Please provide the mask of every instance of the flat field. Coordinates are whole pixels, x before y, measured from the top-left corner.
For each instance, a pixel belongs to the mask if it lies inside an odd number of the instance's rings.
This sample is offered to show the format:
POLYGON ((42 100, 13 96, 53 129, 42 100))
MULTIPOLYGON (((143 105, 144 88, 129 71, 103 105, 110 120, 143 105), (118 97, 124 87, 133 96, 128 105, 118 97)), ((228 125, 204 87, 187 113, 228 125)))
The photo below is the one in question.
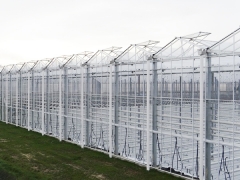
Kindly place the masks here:
POLYGON ((85 148, 83 149, 77 145, 69 143, 63 141, 61 142, 53 137, 43 136, 39 133, 34 132, 18 127, 0 122, 0 180, 27 179, 59 179, 63 180, 80 179, 98 179, 103 180, 107 179, 114 180, 142 179, 151 180, 157 179, 164 180, 176 180, 181 179, 171 175, 154 170, 146 171, 146 167, 141 167, 133 163, 114 158, 109 158, 108 155, 85 148))

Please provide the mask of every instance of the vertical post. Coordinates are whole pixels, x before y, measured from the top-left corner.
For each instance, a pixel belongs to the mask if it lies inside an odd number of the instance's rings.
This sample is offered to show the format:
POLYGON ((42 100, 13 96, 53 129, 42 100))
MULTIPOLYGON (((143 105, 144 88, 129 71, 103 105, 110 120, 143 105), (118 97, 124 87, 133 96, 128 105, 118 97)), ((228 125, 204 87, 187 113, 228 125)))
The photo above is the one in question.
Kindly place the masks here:
MULTIPOLYGON (((140 102, 140 93, 141 93, 140 91, 141 87, 140 89, 141 83, 141 78, 140 74, 136 76, 138 76, 138 81, 137 85, 135 82, 135 90, 137 87, 137 93, 136 91, 137 96, 137 100, 138 114, 138 121, 137 119, 138 123, 138 128, 141 128, 140 112, 140 105, 141 107, 140 102)), ((139 148, 140 151, 142 150, 142 140, 143 142, 142 137, 142 130, 138 130, 138 137, 140 141, 139 148)), ((141 152, 139 152, 139 153, 143 153, 141 152)))
POLYGON ((49 128, 50 114, 49 115, 50 111, 50 88, 49 84, 50 86, 49 82, 50 84, 49 79, 49 71, 47 68, 46 73, 46 133, 49 134, 49 128))
POLYGON ((19 104, 20 110, 20 114, 19 112, 20 116, 19 118, 20 120, 20 126, 23 126, 22 119, 22 111, 23 113, 22 106, 22 74, 23 73, 19 72, 19 96, 20 94, 19 100, 20 106, 19 104))
POLYGON ((109 157, 112 158, 112 64, 110 64, 110 68, 109 83, 109 157))
MULTIPOLYGON (((211 140, 212 138, 211 132, 212 110, 211 96, 212 92, 212 75, 213 75, 211 71, 211 58, 209 54, 210 53, 206 53, 207 57, 206 58, 206 84, 206 88, 205 92, 206 100, 206 118, 205 116, 206 122, 206 133, 205 131, 206 136, 206 140, 211 140)), ((206 142, 205 157, 205 178, 207 179, 211 179, 211 143, 206 142)))
POLYGON ((68 71, 66 66, 64 69, 64 139, 67 140, 68 136, 67 138, 68 126, 68 117, 67 119, 68 112, 68 71))
POLYGON ((84 72, 84 68, 85 67, 81 66, 81 147, 84 148, 84 138, 83 140, 84 136, 84 111, 83 113, 84 109, 84 80, 83 76, 84 74, 83 70, 84 72))
POLYGON ((6 74, 6 104, 5 105, 6 107, 5 112, 6 110, 5 117, 5 121, 7 125, 8 121, 8 74, 6 74))
MULTIPOLYGON (((153 61, 153 69, 152 73, 153 77, 152 82, 152 115, 152 129, 153 131, 157 131, 157 101, 158 83, 157 66, 157 62, 154 61, 154 58, 153 61)), ((155 166, 157 165, 157 133, 153 133, 152 136, 152 165, 155 166)))
MULTIPOLYGON (((216 101, 215 99, 216 104, 215 102, 215 107, 214 110, 215 108, 214 113, 215 111, 214 116, 214 120, 217 120, 218 110, 218 101, 217 103, 218 95, 218 81, 216 77, 215 78, 215 90, 214 88, 215 92, 215 97, 216 101)), ((237 87, 236 85, 236 89, 237 91, 237 87)))
MULTIPOLYGON (((130 77, 130 83, 129 88, 130 88, 129 92, 130 96, 133 94, 132 89, 132 79, 130 77)), ((126 90, 127 88, 127 83, 125 78, 126 90)), ((130 106, 131 108, 131 104, 130 102, 130 106)))
POLYGON ((183 96, 181 97, 186 98, 188 97, 187 86, 188 88, 187 83, 186 81, 183 81, 183 85, 182 88, 183 92, 183 96))
POLYGON ((146 164, 147 164, 146 166, 147 170, 150 170, 150 62, 148 59, 147 64, 147 120, 146 124, 147 123, 146 127, 147 127, 147 153, 146 151, 147 155, 147 160, 146 164))
POLYGON ((12 107, 13 103, 12 105, 12 92, 13 94, 12 87, 12 76, 11 71, 9 75, 11 77, 9 78, 10 84, 10 88, 9 92, 10 98, 10 121, 11 125, 13 123, 12 120, 13 115, 12 111, 13 113, 12 107))
POLYGON ((196 94, 197 96, 195 97, 199 97, 199 81, 195 82, 197 83, 196 94))
POLYGON ((19 89, 18 82, 18 74, 16 74, 16 123, 15 121, 17 127, 19 123, 18 122, 18 99, 19 101, 18 96, 18 87, 19 89))
POLYGON ((114 78, 115 77, 114 81, 115 89, 114 88, 115 92, 115 102, 114 109, 115 129, 114 144, 115 142, 114 146, 114 150, 115 150, 114 154, 117 155, 118 155, 119 147, 118 148, 119 140, 119 129, 118 125, 119 121, 119 113, 118 115, 119 111, 119 71, 118 67, 119 67, 115 62, 115 74, 114 78))
POLYGON ((171 84, 170 85, 171 82, 168 83, 166 80, 166 97, 170 97, 169 87, 171 84))
MULTIPOLYGON (((238 83, 238 87, 237 90, 238 90, 238 99, 240 101, 240 79, 238 83)), ((238 108, 240 109, 240 103, 238 104, 239 107, 238 108)), ((218 84, 218 86, 221 86, 218 84)), ((221 89, 219 88, 219 89, 221 89)), ((219 91, 220 92, 220 90, 219 91)), ((218 83, 219 83, 219 82, 218 83)), ((218 95, 219 96, 219 95, 218 95)))
POLYGON ((31 94, 30 89, 30 72, 28 72, 28 123, 27 121, 28 125, 27 123, 28 131, 30 131, 30 102, 31 104, 30 99, 30 92, 31 94))
POLYGON ((31 124, 32 122, 31 126, 33 127, 31 127, 33 131, 34 129, 34 116, 35 112, 34 114, 35 106, 35 94, 34 90, 35 92, 34 79, 35 79, 34 76, 34 72, 32 69, 32 81, 31 85, 32 85, 31 91, 32 91, 31 95, 33 96, 31 96, 32 102, 32 115, 31 124))
POLYGON ((204 113, 203 110, 204 103, 203 98, 203 90, 204 92, 203 85, 204 81, 203 72, 203 58, 201 55, 200 60, 200 90, 199 88, 200 94, 200 134, 199 138, 200 154, 200 161, 199 159, 200 164, 199 167, 200 165, 199 172, 199 179, 202 180, 203 180, 203 163, 204 153, 203 155, 204 147, 204 138, 203 140, 204 136, 204 128, 203 124, 204 126, 203 113, 204 113))
POLYGON ((58 117, 59 121, 59 141, 62 141, 62 69, 60 69, 59 74, 59 119, 58 117))
POLYGON ((3 115, 4 112, 2 111, 4 110, 3 105, 4 107, 3 100, 3 96, 4 98, 3 91, 3 76, 1 71, 1 120, 2 122, 4 118, 3 115))
MULTIPOLYGON (((164 112, 164 102, 165 92, 165 88, 164 84, 165 86, 165 81, 163 77, 162 79, 161 86, 162 84, 161 89, 161 97, 160 95, 161 99, 161 120, 164 120, 163 116, 164 112)), ((161 76, 162 78, 162 73, 161 76)), ((161 67, 162 69, 162 66, 161 67)), ((162 123, 161 124, 162 126, 162 123)))
MULTIPOLYGON (((179 120, 180 125, 182 121, 182 100, 183 102, 182 95, 182 76, 180 76, 179 79, 179 83, 180 89, 179 87, 180 95, 179 97, 180 99, 179 114, 180 119, 179 120)), ((180 128, 181 131, 181 124, 179 128, 180 128)))
POLYGON ((191 78, 190 83, 190 94, 189 98, 191 98, 191 107, 190 111, 191 115, 191 119, 193 116, 193 110, 192 112, 193 108, 193 98, 192 100, 193 96, 192 98, 193 85, 193 81, 191 78))
POLYGON ((89 96, 90 86, 90 81, 89 83, 90 78, 89 75, 90 77, 89 67, 87 64, 86 77, 86 127, 85 142, 86 146, 89 146, 89 136, 88 138, 89 134, 89 111, 90 107, 89 96))
POLYGON ((44 86, 45 88, 44 81, 44 71, 42 74, 42 135, 44 135, 44 125, 45 127, 44 122, 44 102, 45 104, 44 99, 44 86))

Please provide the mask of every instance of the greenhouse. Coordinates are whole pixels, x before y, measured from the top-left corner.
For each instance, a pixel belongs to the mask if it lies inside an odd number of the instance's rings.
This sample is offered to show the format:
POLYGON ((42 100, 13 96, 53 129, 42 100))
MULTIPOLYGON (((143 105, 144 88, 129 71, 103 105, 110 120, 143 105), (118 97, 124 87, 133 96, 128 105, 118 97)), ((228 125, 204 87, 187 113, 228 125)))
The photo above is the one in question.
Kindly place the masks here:
POLYGON ((1 121, 57 138, 61 141, 69 141, 80 146, 95 149, 109 154, 109 157, 116 156, 146 166, 147 170, 154 168, 178 174, 191 179, 236 180, 240 179, 240 28, 218 41, 207 40, 211 33, 201 32, 185 36, 173 38, 168 44, 160 45, 159 41, 148 41, 131 45, 125 49, 115 46, 95 52, 84 51, 82 53, 4 66, 0 66, 1 77, 0 88, 0 114, 1 121))

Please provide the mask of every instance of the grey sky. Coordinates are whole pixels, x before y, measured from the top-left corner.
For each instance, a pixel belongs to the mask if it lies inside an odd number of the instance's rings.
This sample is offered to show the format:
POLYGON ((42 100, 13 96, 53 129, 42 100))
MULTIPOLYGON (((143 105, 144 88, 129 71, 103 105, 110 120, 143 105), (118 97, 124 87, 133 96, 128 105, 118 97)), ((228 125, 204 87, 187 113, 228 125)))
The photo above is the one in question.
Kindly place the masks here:
POLYGON ((160 46, 164 45, 169 41, 176 36, 181 36, 201 31, 210 32, 213 34, 207 38, 213 40, 219 40, 226 35, 239 27, 240 10, 240 1, 234 0, 198 0, 144 0, 89 0, 85 1, 81 0, 0 0, 0 65, 47 58, 70 54, 79 53, 83 51, 94 51, 112 46, 119 46, 125 48, 130 44, 137 43, 149 40, 160 40, 160 46))

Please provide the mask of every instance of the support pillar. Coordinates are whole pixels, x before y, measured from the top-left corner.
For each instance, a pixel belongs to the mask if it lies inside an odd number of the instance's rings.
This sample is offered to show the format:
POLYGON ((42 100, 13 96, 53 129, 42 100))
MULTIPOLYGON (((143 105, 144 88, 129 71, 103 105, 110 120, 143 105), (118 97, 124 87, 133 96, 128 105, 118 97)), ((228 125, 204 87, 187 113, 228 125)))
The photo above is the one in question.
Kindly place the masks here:
POLYGON ((191 99, 191 110, 190 108, 191 119, 193 116, 193 98, 192 100, 193 96, 192 98, 193 86, 193 81, 191 78, 190 83, 190 96, 189 96, 191 99))
POLYGON ((86 75, 86 130, 85 139, 86 137, 85 141, 86 146, 89 146, 89 126, 90 128, 89 124, 90 126, 89 117, 90 101, 89 95, 90 87, 90 76, 89 67, 87 64, 86 75))
POLYGON ((200 180, 207 179, 211 179, 211 148, 212 144, 205 141, 208 140, 212 140, 211 129, 212 123, 211 121, 213 117, 212 116, 213 112, 212 108, 211 98, 213 82, 213 74, 211 71, 211 59, 210 54, 206 51, 208 50, 201 50, 203 49, 199 50, 200 60, 200 112, 200 140, 199 138, 200 146, 200 167, 199 176, 200 180), (206 104, 204 108, 204 98, 203 96, 204 90, 204 79, 205 79, 205 86, 206 84, 205 93, 205 98, 206 104), (203 73, 204 66, 203 65, 203 60, 205 57, 205 78, 204 78, 203 73), (205 132, 204 134, 204 116, 205 116, 206 125, 205 132), (204 164, 204 153, 203 155, 204 149, 204 144, 205 146, 205 167, 204 164), (204 110, 205 109, 206 113, 204 114, 204 110), (205 133, 205 137, 204 136, 205 133))
POLYGON ((147 140, 146 138, 147 143, 146 152, 147 156, 146 161, 146 169, 149 170, 150 170, 150 62, 148 59, 147 64, 147 119, 146 124, 147 122, 146 127, 147 128, 146 130, 147 138, 146 136, 147 140))
POLYGON ((81 66, 81 147, 84 148, 84 138, 83 140, 84 136, 84 86, 83 88, 84 84, 84 76, 83 78, 84 72, 84 68, 85 67, 81 66))
MULTIPOLYGON (((158 87, 158 83, 157 66, 157 62, 154 61, 154 59, 153 58, 153 63, 152 80, 152 113, 152 129, 153 131, 157 131, 157 105, 158 87)), ((153 133, 152 136, 152 166, 157 166, 157 133, 153 133)))
POLYGON ((59 141, 62 141, 62 69, 60 69, 59 76, 59 119, 58 117, 59 121, 59 141))
POLYGON ((112 158, 112 64, 110 64, 110 68, 109 83, 109 157, 112 158))
POLYGON ((179 89, 180 95, 179 96, 180 100, 179 113, 179 117, 180 117, 179 121, 180 127, 179 125, 179 130, 181 130, 182 125, 181 127, 182 117, 182 76, 180 76, 179 79, 179 89))
POLYGON ((119 67, 115 62, 115 72, 114 79, 115 83, 114 81, 115 90, 114 88, 115 92, 115 99, 114 112, 115 126, 114 147, 114 154, 117 155, 118 155, 119 151, 119 126, 118 128, 119 120, 119 102, 120 104, 119 99, 119 67))
POLYGON ((5 121, 7 125, 8 121, 8 74, 6 74, 6 94, 5 99, 6 97, 5 106, 5 121))
POLYGON ((203 61, 204 57, 202 56, 203 54, 202 50, 198 53, 201 55, 200 60, 200 87, 199 92, 200 102, 200 118, 199 131, 200 129, 199 135, 200 133, 199 140, 200 153, 199 164, 199 179, 202 180, 203 180, 203 174, 204 154, 204 131, 204 120, 203 113, 204 104, 203 93, 204 89, 203 84, 204 84, 203 69, 203 61))
POLYGON ((1 120, 2 122, 4 118, 3 113, 4 115, 3 109, 4 111, 3 97, 4 97, 3 94, 3 76, 1 72, 1 120))
MULTIPOLYGON (((211 58, 209 54, 210 53, 207 53, 206 62, 206 68, 205 70, 206 78, 205 82, 206 86, 205 94, 206 98, 206 117, 205 115, 206 123, 206 128, 205 132, 206 136, 206 140, 212 140, 211 130, 212 124, 211 120, 212 122, 213 103, 211 102, 212 96, 212 90, 213 82, 212 77, 213 79, 213 74, 211 71, 211 58)), ((206 149, 205 150, 205 179, 211 179, 211 148, 212 144, 207 142, 205 144, 206 149)))
POLYGON ((18 82, 18 74, 16 74, 16 99, 15 97, 16 101, 16 119, 15 123, 17 127, 19 125, 18 116, 18 100, 19 102, 18 95, 18 91, 19 87, 18 82))
POLYGON ((28 131, 30 131, 30 102, 31 104, 30 99, 30 92, 31 94, 30 89, 30 72, 28 72, 28 122, 27 123, 28 131))
POLYGON ((45 87, 44 80, 44 71, 42 74, 42 134, 43 136, 45 132, 44 129, 45 126, 44 121, 44 109, 45 111, 44 106, 44 102, 45 104, 44 99, 44 94, 45 96, 44 92, 45 88, 43 87, 45 87))
POLYGON ((23 126, 22 117, 23 110, 21 109, 23 108, 22 105, 22 74, 23 73, 19 72, 19 101, 20 105, 19 103, 20 111, 19 115, 20 114, 19 118, 20 122, 20 126, 23 126))
POLYGON ((50 84, 49 79, 49 71, 47 68, 46 73, 46 134, 49 134, 49 128, 50 114, 49 115, 50 111, 50 88, 49 84, 50 86, 49 82, 50 84))
MULTIPOLYGON (((238 93, 238 101, 240 101, 240 79, 238 83, 238 89, 237 87, 238 93)), ((240 108, 240 102, 238 102, 238 111, 240 108)), ((218 81, 218 83, 219 83, 219 82, 218 81)))
POLYGON ((67 140, 68 138, 67 131, 68 133, 68 117, 67 119, 68 111, 68 71, 66 66, 64 69, 64 140, 67 140))
POLYGON ((13 121, 12 123, 13 118, 12 120, 13 115, 12 102, 12 92, 13 94, 12 87, 12 75, 10 71, 9 77, 10 85, 10 90, 9 91, 10 95, 9 93, 10 97, 10 122, 12 125, 13 121))
POLYGON ((34 116, 35 112, 34 114, 35 106, 35 94, 34 90, 35 92, 34 79, 35 79, 34 76, 34 72, 32 69, 32 75, 31 90, 32 92, 31 93, 32 97, 31 95, 32 103, 32 107, 31 122, 31 127, 33 131, 34 129, 34 116))

